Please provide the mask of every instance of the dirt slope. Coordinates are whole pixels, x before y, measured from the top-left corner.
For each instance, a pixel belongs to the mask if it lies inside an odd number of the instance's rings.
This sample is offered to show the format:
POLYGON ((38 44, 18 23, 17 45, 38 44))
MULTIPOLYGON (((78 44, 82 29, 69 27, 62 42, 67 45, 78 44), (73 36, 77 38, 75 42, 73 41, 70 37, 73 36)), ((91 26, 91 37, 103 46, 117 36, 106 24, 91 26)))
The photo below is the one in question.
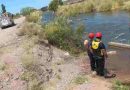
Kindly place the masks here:
MULTIPOLYGON (((48 87, 44 90, 110 90, 111 84, 104 79, 103 78, 95 77, 94 78, 90 76, 90 72, 89 63, 86 59, 88 59, 87 57, 83 58, 76 58, 69 55, 68 53, 58 49, 52 46, 53 47, 51 47, 53 51, 52 54, 52 60, 50 65, 53 65, 53 75, 51 80, 47 83, 48 87), (71 85, 72 80, 76 78, 78 75, 82 75, 83 73, 86 77, 87 76, 89 82, 81 84, 81 85, 71 85), (54 81, 55 86, 51 86, 52 84, 52 82, 49 86, 49 82, 54 79, 55 76, 60 79, 58 81, 54 81), (54 73, 57 72, 58 70, 58 73, 54 73)), ((15 19, 16 26, 0 30, 0 63, 4 63, 3 64, 5 65, 4 69, 0 70, 0 90, 27 90, 27 86, 26 82, 21 80, 20 77, 20 75, 24 72, 24 68, 22 66, 20 58, 24 51, 22 47, 20 46, 22 39, 23 41, 22 37, 18 37, 16 34, 18 31, 20 26, 21 26, 25 19, 26 18, 22 17, 16 20, 15 19)), ((43 44, 42 49, 40 49, 42 47, 38 47, 41 51, 36 51, 35 53, 39 52, 40 59, 38 56, 39 61, 41 64, 45 62, 45 55, 51 54, 47 52, 49 50, 47 46, 46 48, 43 44)), ((45 65, 41 65, 42 68, 45 65)), ((0 68, 1 68, 1 64, 0 64, 0 68)), ((49 68, 51 67, 49 66, 48 66, 49 68)))

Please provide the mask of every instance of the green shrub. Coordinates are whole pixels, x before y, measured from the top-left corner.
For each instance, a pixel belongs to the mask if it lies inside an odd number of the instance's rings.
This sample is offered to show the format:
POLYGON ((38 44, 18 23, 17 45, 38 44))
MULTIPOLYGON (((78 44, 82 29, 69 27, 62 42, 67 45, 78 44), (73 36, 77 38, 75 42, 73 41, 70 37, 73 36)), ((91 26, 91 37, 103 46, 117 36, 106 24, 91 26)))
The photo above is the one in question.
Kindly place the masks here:
POLYGON ((79 53, 81 51, 82 47, 82 38, 84 29, 83 26, 82 26, 76 30, 72 30, 72 28, 65 17, 60 17, 56 18, 53 22, 51 22, 44 27, 44 32, 46 37, 50 44, 54 45, 60 48, 71 52, 72 53, 79 53))

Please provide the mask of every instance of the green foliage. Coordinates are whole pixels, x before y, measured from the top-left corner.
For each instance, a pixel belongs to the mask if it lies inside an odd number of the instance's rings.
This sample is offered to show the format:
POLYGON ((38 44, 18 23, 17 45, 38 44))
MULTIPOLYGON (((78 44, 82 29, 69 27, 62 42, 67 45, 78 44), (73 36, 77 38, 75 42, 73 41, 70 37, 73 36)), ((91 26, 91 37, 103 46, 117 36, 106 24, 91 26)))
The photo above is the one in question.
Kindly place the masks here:
POLYGON ((44 27, 45 35, 50 44, 54 45, 60 48, 71 52, 72 53, 79 53, 81 50, 83 46, 82 43, 82 39, 84 28, 85 27, 81 26, 76 30, 72 30, 72 28, 69 23, 68 24, 67 18, 63 17, 59 17, 57 18, 52 22, 51 22, 44 27))
POLYGON ((59 0, 59 5, 63 5, 63 1, 61 0, 59 0))
POLYGON ((55 11, 57 10, 58 6, 58 0, 52 0, 50 4, 49 5, 49 10, 56 12, 55 11))
POLYGON ((22 9, 21 9, 20 13, 25 16, 27 15, 31 15, 29 14, 35 10, 33 7, 26 7, 22 9))
POLYGON ((113 86, 113 90, 130 90, 130 87, 122 84, 120 81, 115 81, 113 86))
POLYGON ((52 0, 50 4, 49 5, 49 10, 54 11, 54 12, 57 11, 59 5, 63 5, 63 4, 62 0, 52 0))

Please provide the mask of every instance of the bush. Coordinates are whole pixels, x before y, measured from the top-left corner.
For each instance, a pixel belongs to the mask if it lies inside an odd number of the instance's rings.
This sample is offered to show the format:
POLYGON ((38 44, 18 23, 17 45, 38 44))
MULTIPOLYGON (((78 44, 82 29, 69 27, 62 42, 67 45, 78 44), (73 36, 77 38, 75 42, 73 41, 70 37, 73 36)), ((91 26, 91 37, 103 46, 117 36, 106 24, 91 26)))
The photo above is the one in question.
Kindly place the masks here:
POLYGON ((41 26, 35 23, 30 23, 26 22, 23 26, 21 30, 20 28, 20 32, 19 30, 18 35, 21 36, 26 35, 30 37, 38 35, 41 29, 42 29, 41 26))
POLYGON ((25 54, 27 55, 24 54, 21 59, 22 60, 22 64, 24 67, 25 68, 29 70, 31 70, 32 69, 35 64, 36 66, 36 62, 33 57, 33 56, 27 53, 25 54))
POLYGON ((29 13, 31 14, 26 16, 26 21, 36 23, 40 20, 41 12, 40 11, 36 11, 31 13, 29 13))
POLYGON ((35 9, 32 7, 26 7, 22 9, 21 9, 20 13, 25 16, 27 15, 31 15, 29 14, 32 13, 35 9))
POLYGON ((68 23, 66 18, 64 17, 60 17, 56 18, 53 22, 51 22, 44 27, 45 35, 50 44, 51 44, 60 48, 71 52, 72 53, 79 53, 83 46, 82 45, 82 39, 84 28, 80 27, 80 28, 77 29, 79 30, 72 30, 72 29, 69 23, 68 23))

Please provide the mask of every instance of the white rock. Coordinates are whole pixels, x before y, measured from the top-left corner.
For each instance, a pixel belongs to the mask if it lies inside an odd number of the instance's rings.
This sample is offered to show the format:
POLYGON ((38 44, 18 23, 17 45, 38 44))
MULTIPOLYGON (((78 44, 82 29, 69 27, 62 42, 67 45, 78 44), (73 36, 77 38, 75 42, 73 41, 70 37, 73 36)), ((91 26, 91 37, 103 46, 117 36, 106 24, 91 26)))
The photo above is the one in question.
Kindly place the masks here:
POLYGON ((63 55, 67 56, 71 55, 67 52, 63 55))

